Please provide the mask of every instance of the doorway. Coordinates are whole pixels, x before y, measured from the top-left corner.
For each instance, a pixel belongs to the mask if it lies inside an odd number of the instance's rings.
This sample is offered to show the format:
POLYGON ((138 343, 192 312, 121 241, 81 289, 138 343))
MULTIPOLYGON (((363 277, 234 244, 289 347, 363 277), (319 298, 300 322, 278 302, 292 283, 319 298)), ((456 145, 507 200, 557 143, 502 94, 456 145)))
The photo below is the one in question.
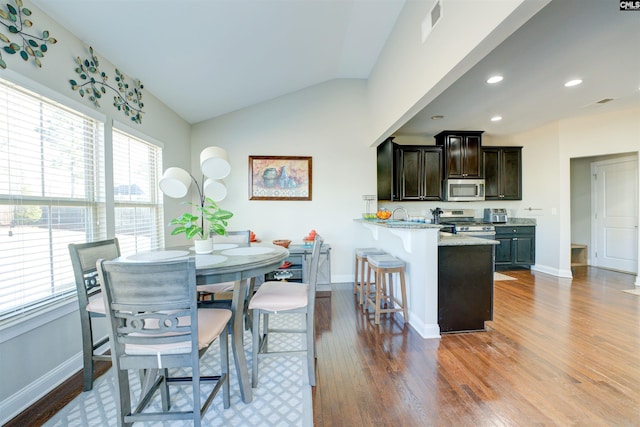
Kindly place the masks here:
POLYGON ((571 159, 571 243, 586 246, 588 250, 588 264, 595 267, 606 268, 636 274, 638 270, 638 165, 637 152, 611 155, 571 159))

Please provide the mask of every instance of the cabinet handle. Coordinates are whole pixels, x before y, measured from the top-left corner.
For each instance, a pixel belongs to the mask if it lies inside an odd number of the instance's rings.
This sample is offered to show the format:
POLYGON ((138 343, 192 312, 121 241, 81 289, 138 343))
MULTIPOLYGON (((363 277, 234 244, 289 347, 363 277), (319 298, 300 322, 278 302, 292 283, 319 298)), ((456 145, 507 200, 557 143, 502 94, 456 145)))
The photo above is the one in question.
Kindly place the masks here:
POLYGON ((517 241, 518 239, 519 238, 515 237, 511 240, 517 241))

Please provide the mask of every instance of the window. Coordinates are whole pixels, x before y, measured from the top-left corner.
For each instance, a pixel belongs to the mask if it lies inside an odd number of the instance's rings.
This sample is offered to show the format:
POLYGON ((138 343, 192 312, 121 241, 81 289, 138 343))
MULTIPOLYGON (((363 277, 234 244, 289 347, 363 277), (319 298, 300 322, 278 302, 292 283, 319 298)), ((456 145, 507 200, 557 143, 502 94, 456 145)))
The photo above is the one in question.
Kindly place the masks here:
POLYGON ((158 182, 162 168, 161 159, 161 148, 119 130, 113 129, 113 136, 115 223, 116 234, 123 254, 158 248, 163 245, 163 213, 162 198, 159 194, 158 182))
POLYGON ((106 238, 106 225, 103 146, 103 125, 98 121, 36 94, 0 80, 0 319, 19 314, 74 293, 75 289, 67 244, 106 238))

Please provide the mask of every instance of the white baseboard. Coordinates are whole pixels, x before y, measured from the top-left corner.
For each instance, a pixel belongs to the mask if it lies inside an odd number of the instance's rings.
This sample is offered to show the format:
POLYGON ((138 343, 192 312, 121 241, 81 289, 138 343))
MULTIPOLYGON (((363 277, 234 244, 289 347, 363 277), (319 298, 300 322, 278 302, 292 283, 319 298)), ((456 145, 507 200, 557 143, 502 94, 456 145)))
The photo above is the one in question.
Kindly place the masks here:
POLYGON ((532 271, 537 271, 548 274, 558 277, 563 278, 573 278, 571 270, 563 270, 542 265, 536 264, 530 267, 532 271))
POLYGON ((12 395, 0 403, 0 425, 4 424, 19 414, 45 395, 58 386, 83 367, 82 354, 81 352, 64 363, 12 395))

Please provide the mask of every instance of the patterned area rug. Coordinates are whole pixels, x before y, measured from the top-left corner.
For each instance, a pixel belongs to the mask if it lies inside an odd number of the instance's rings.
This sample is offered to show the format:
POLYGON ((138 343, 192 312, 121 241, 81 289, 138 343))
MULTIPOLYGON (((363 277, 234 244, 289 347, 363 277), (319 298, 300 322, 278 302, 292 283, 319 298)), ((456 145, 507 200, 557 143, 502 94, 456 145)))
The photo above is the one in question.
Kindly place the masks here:
MULTIPOLYGON (((308 383, 306 355, 276 355, 260 359, 259 382, 258 387, 253 390, 253 401, 248 404, 242 402, 232 353, 229 349, 230 373, 231 407, 224 410, 221 391, 215 398, 202 420, 202 424, 208 426, 313 426, 311 388, 308 383)), ((116 426, 116 400, 113 374, 111 369, 95 381, 93 390, 82 393, 61 410, 44 425, 48 427, 77 426, 116 426)), ((275 334, 270 337, 269 346, 273 349, 305 349, 304 334, 275 334)), ((203 375, 220 373, 219 350, 217 341, 201 359, 201 371, 203 375)), ((270 327, 302 328, 303 314, 281 314, 270 317, 270 327)), ((190 386, 171 386, 173 408, 192 408, 190 386)), ((174 422, 136 423, 141 426, 193 426, 191 421, 172 421, 174 422)), ((245 330, 244 345, 248 363, 249 374, 251 377, 251 332, 245 330)), ((129 376, 132 387, 132 405, 136 404, 139 394, 139 381, 136 373, 129 376)), ((151 410, 161 410, 159 392, 158 397, 151 406, 151 410)), ((211 385, 202 385, 202 393, 211 391, 211 385)))
POLYGON ((623 290, 623 292, 635 295, 640 296, 640 289, 632 289, 628 290, 623 290))
POLYGON ((499 281, 516 280, 516 279, 512 277, 498 272, 494 272, 494 281, 499 281))

